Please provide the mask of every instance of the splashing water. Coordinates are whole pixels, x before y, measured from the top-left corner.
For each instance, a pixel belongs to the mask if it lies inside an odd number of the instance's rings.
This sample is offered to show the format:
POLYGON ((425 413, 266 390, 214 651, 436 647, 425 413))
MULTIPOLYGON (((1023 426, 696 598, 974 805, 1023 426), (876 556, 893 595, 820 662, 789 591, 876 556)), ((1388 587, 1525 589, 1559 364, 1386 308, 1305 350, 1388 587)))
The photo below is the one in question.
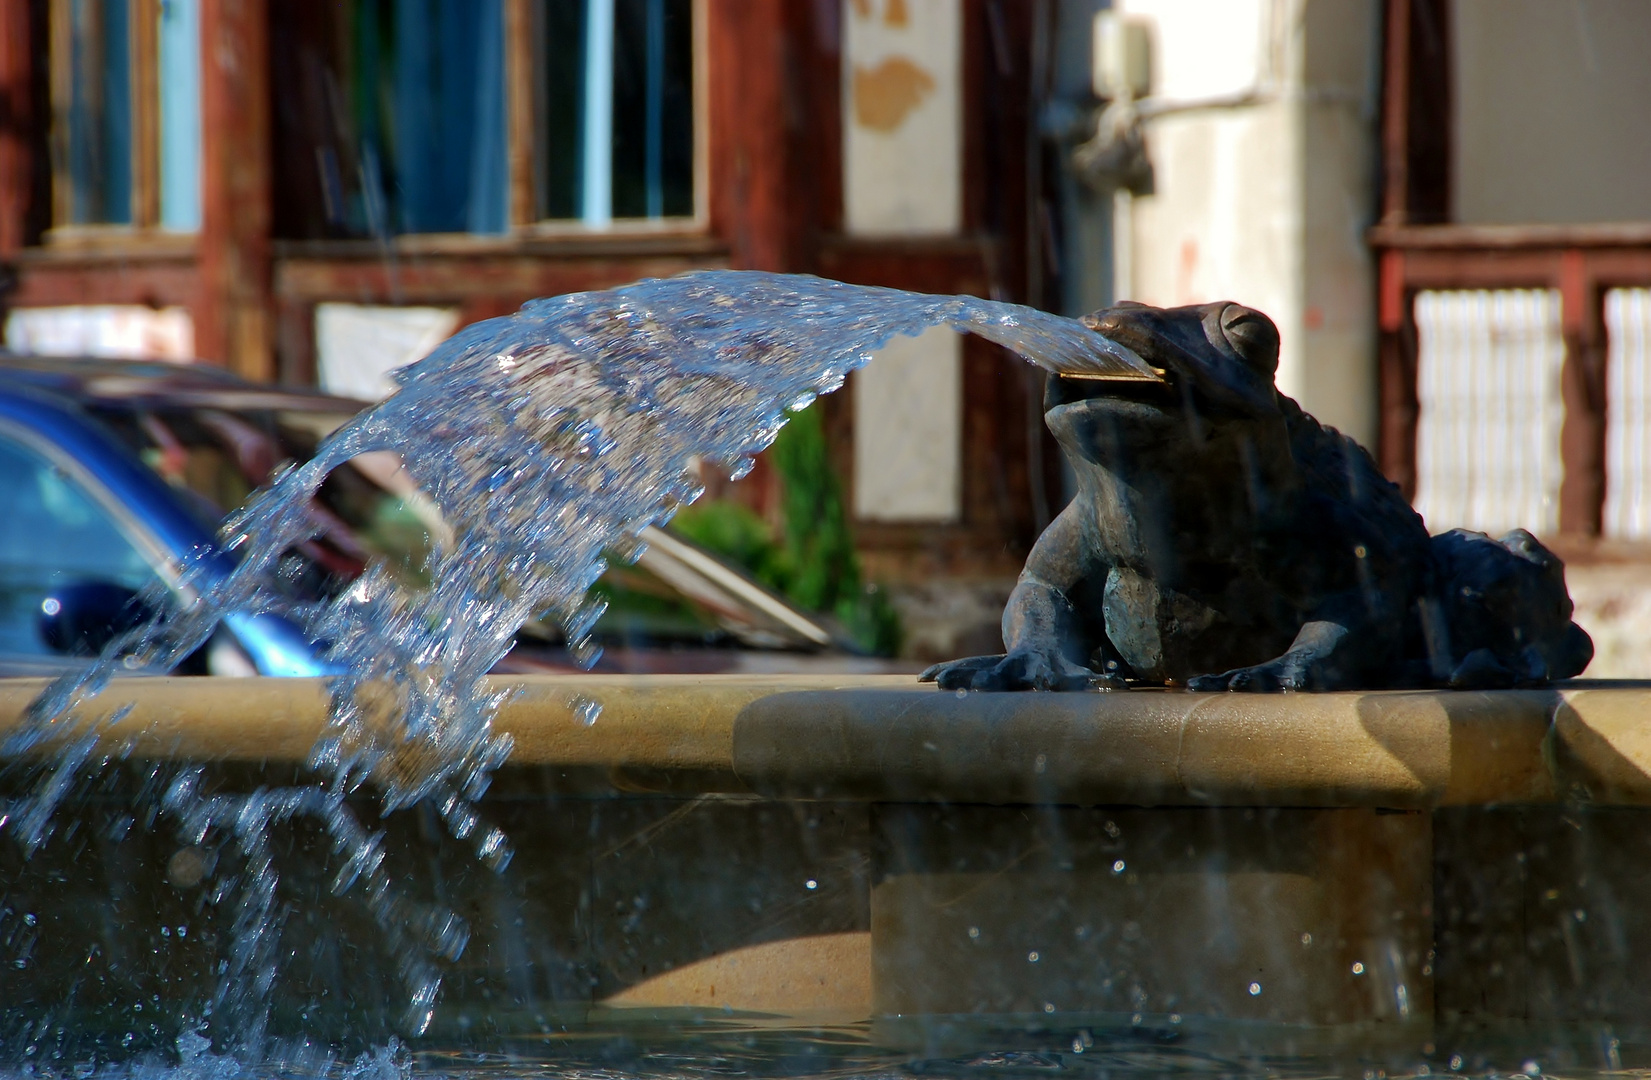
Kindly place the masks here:
POLYGON ((162 806, 191 844, 215 830, 231 838, 244 864, 230 968, 218 993, 224 1005, 238 988, 258 999, 276 974, 275 879, 265 836, 271 825, 303 815, 320 821, 345 862, 333 891, 359 886, 402 960, 411 1003, 407 1026, 422 1032, 434 1009, 441 957, 457 957, 466 937, 462 922, 445 913, 414 910, 398 898, 380 865, 379 836, 356 821, 343 797, 370 782, 388 813, 427 799, 487 865, 502 869, 511 854, 505 836, 482 822, 475 806, 511 745, 491 725, 502 696, 483 681, 525 622, 548 615, 560 622, 577 657, 595 662, 589 634, 603 608, 586 593, 607 567, 606 555, 640 556, 639 532, 699 496, 702 462, 742 477, 792 412, 835 389, 891 337, 942 325, 990 339, 1055 372, 1134 380, 1156 377, 1137 356, 1072 320, 1009 304, 751 272, 711 271, 529 303, 518 314, 472 325, 397 375, 399 392, 334 433, 311 461, 286 473, 223 527, 223 546, 239 560, 223 576, 205 573, 218 553, 202 552, 187 577, 198 594, 194 602, 118 639, 90 671, 53 682, 0 750, 12 758, 48 743, 67 747, 13 824, 28 851, 43 842, 70 775, 91 757, 98 728, 81 713, 123 664, 170 668, 203 645, 227 613, 271 612, 296 622, 335 666, 329 725, 310 756, 316 784, 239 796, 203 794, 187 769, 166 785, 162 806), (282 554, 315 533, 307 505, 330 471, 359 454, 393 451, 450 525, 453 539, 431 550, 425 588, 408 586, 377 565, 329 603, 302 600, 282 572, 282 554))

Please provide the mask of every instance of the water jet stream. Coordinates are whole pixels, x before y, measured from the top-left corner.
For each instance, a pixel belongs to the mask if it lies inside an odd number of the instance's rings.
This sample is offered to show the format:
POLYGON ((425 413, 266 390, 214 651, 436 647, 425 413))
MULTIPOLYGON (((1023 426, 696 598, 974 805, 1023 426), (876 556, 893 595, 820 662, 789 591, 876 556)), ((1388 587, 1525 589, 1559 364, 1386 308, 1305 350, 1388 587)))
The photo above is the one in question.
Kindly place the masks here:
MULTIPOLYGON (((0 751, 12 759, 88 726, 88 705, 124 666, 170 668, 200 647, 227 613, 273 613, 299 624, 335 666, 330 724, 309 758, 314 784, 235 798, 201 793, 184 772, 165 783, 161 808, 194 845, 215 831, 230 836, 244 868, 232 961, 218 995, 224 1005, 239 995, 254 1044, 261 1037, 255 1002, 276 972, 274 878, 265 833, 271 824, 302 815, 319 820, 346 862, 334 891, 361 887, 379 924, 403 945, 411 1031, 428 1025, 440 980, 435 959, 462 950, 465 930, 454 916, 408 910, 378 866, 378 836, 351 816, 343 796, 371 783, 386 814, 426 800, 486 864, 502 869, 510 854, 504 834, 482 822, 474 806, 511 747, 491 723, 501 699, 482 682, 527 620, 548 615, 561 624, 576 655, 594 662, 589 632, 603 609, 586 595, 613 555, 636 558, 642 532, 699 496, 702 462, 742 477, 793 412, 835 389, 890 338, 944 325, 995 342, 1055 373, 1127 380, 1156 379, 1139 357, 1077 322, 1013 304, 842 284, 811 277, 728 271, 709 271, 528 303, 515 314, 469 326, 396 376, 401 389, 336 432, 309 462, 285 472, 222 528, 222 550, 238 560, 224 577, 202 573, 221 552, 203 552, 188 573, 196 598, 113 642, 98 665, 48 686, 0 751), (393 452, 452 529, 453 543, 436 545, 426 565, 429 588, 413 589, 375 565, 334 601, 305 601, 283 574, 282 555, 314 533, 306 505, 331 470, 360 454, 393 452)), ((36 787, 32 805, 10 818, 27 850, 48 839, 53 807, 67 789, 58 770, 36 787)))

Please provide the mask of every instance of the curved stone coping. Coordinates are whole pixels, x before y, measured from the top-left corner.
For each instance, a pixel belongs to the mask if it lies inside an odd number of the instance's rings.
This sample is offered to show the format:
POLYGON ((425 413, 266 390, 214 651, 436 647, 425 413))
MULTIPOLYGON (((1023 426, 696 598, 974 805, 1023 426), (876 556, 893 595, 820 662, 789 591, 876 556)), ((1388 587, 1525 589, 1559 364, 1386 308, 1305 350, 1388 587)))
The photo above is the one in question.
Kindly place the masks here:
MULTIPOLYGON (((783 797, 1007 803, 1182 805, 1424 806, 1547 802, 1578 797, 1619 804, 1651 803, 1651 684, 1574 684, 1542 691, 1242 695, 1149 691, 1103 694, 953 694, 918 685, 908 676, 500 676, 496 685, 517 688, 497 721, 516 741, 510 764, 601 776, 612 789, 755 794, 783 797), (581 695, 603 705, 598 721, 587 726, 575 712, 581 695)), ((259 763, 302 762, 325 722, 326 688, 320 680, 135 678, 117 682, 89 711, 95 717, 130 701, 134 711, 104 736, 109 752, 137 757, 259 763)), ((14 727, 42 680, 0 680, 0 732, 14 727)))

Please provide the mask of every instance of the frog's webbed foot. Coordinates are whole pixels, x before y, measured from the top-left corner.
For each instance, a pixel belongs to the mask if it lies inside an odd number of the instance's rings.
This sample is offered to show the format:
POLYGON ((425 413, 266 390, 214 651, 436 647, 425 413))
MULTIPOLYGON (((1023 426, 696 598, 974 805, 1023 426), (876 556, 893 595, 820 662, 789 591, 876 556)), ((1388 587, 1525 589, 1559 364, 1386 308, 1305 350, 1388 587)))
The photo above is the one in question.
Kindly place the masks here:
POLYGON ((1260 693, 1273 693, 1312 689, 1307 664, 1299 657, 1287 654, 1267 663, 1235 669, 1218 674, 1210 674, 1193 677, 1187 681, 1188 688, 1195 691, 1212 692, 1226 691, 1260 693))
POLYGON ((1122 689, 1126 686, 1120 677, 1101 674, 1058 655, 1028 650, 1005 654, 971 657, 934 665, 920 674, 919 681, 936 682, 941 689, 954 690, 1011 691, 1018 690, 1073 691, 1122 689))
POLYGON ((1222 673, 1198 676, 1188 680, 1188 688, 1197 691, 1224 691, 1262 693, 1340 689, 1361 684, 1357 667, 1347 661, 1364 659, 1349 655, 1349 631, 1344 624, 1327 620, 1316 620, 1304 624, 1289 650, 1279 657, 1261 664, 1233 669, 1222 673))

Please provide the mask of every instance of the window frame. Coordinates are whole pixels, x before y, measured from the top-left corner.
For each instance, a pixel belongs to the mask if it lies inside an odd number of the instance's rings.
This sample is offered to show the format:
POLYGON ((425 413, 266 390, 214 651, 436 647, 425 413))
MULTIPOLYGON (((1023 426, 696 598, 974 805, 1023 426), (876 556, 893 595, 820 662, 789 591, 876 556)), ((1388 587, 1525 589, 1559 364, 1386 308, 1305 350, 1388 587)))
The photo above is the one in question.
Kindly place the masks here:
POLYGON ((538 141, 541 119, 536 80, 543 0, 504 0, 508 176, 507 236, 541 239, 699 235, 709 232, 709 191, 710 169, 708 51, 708 0, 690 0, 693 108, 693 213, 655 218, 615 217, 604 225, 592 226, 577 218, 544 218, 537 216, 537 178, 543 145, 538 141))
POLYGON ((132 83, 130 223, 87 223, 71 221, 74 192, 69 163, 69 108, 74 78, 72 46, 73 0, 48 0, 48 30, 49 142, 51 173, 51 225, 43 236, 47 245, 101 238, 156 235, 190 236, 195 234, 161 229, 159 58, 159 21, 163 0, 127 0, 129 59, 132 83))
MULTIPOLYGON (((655 218, 619 217, 596 227, 576 218, 541 218, 537 212, 537 177, 544 145, 540 142, 541 107, 534 83, 543 0, 503 0, 505 75, 507 209, 504 233, 426 232, 395 234, 390 243, 426 246, 433 241, 445 247, 495 246, 502 241, 703 236, 710 232, 710 103, 708 63, 708 0, 690 0, 693 122, 693 213, 655 218)), ((69 165, 69 102, 73 89, 72 0, 47 0, 48 18, 49 134, 52 220, 42 239, 47 247, 76 247, 128 240, 157 241, 168 247, 192 245, 200 230, 185 232, 163 228, 161 215, 159 61, 159 17, 163 0, 127 0, 132 88, 132 183, 130 223, 78 223, 71 220, 74 191, 69 165)))

